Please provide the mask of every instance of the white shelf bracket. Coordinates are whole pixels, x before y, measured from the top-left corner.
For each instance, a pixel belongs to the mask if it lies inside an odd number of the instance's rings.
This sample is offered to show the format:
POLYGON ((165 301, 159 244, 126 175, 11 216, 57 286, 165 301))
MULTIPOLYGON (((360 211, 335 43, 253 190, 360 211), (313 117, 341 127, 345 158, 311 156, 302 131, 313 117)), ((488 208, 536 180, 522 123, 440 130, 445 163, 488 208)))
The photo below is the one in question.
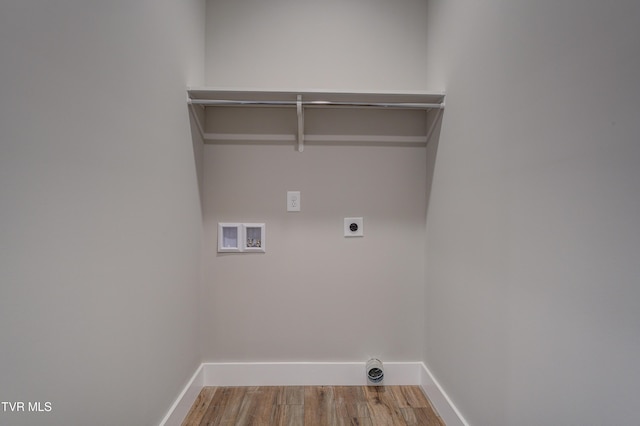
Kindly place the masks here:
POLYGON ((437 125, 441 118, 443 109, 438 109, 434 118, 427 132, 426 137, 426 143, 428 144, 435 129, 437 125))
POLYGON ((302 95, 297 95, 297 100, 296 104, 298 124, 297 130, 297 134, 298 152, 303 152, 304 148, 304 112, 302 104, 302 95))
POLYGON ((204 129, 198 116, 197 110, 196 112, 194 108, 195 108, 193 104, 189 102, 189 109, 193 117, 200 135, 200 136, 203 140, 206 139, 204 129))

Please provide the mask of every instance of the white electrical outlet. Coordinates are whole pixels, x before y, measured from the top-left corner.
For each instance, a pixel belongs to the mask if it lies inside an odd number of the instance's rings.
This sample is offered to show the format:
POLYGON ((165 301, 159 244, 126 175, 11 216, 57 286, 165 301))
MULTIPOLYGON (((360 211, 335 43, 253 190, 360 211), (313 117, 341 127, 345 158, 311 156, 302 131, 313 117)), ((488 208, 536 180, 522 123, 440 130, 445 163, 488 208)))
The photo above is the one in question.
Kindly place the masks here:
POLYGON ((287 211, 292 212, 296 212, 301 211, 301 204, 300 191, 288 191, 287 194, 287 211))

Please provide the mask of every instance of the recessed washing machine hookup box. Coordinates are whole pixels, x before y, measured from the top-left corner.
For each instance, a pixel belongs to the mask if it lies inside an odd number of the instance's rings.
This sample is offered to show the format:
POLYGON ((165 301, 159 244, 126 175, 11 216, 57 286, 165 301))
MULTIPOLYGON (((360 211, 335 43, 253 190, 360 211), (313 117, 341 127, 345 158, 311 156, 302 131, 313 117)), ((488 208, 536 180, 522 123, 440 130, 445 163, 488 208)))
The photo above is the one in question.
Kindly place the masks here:
POLYGON ((218 252, 241 252, 242 226, 238 223, 218 223, 218 252))
POLYGON ((243 226, 244 234, 243 247, 243 251, 248 252, 266 252, 266 246, 265 223, 244 223, 243 226))

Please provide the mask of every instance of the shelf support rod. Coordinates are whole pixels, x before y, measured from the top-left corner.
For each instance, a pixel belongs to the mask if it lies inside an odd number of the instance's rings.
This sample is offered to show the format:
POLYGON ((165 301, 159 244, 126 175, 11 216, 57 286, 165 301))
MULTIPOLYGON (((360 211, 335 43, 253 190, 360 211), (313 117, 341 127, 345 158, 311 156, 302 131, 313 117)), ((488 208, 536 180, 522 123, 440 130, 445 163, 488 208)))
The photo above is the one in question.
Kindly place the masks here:
POLYGON ((297 100, 296 104, 298 124, 297 131, 298 135, 297 133, 298 152, 303 152, 304 148, 304 112, 302 104, 302 95, 297 95, 297 100))
MULTIPOLYGON (((351 102, 329 101, 302 101, 302 105, 308 107, 329 107, 374 108, 393 109, 391 108, 402 109, 422 109, 426 110, 433 109, 444 109, 444 103, 434 103, 386 102, 351 102)), ((203 99, 189 99, 188 103, 197 105, 208 106, 252 106, 297 107, 298 101, 253 100, 203 99)))

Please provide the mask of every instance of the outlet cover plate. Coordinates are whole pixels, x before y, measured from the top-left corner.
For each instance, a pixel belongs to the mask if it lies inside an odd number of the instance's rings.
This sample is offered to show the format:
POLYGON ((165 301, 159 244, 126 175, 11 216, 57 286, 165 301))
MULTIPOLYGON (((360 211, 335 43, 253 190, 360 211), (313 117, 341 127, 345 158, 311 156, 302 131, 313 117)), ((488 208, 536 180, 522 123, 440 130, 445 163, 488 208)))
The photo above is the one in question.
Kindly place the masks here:
POLYGON ((363 224, 363 217, 351 217, 347 218, 344 218, 344 237, 363 237, 364 233, 363 234, 364 229, 363 224))
POLYGON ((301 206, 300 191, 287 191, 287 211, 290 212, 297 212, 301 211, 301 206))

